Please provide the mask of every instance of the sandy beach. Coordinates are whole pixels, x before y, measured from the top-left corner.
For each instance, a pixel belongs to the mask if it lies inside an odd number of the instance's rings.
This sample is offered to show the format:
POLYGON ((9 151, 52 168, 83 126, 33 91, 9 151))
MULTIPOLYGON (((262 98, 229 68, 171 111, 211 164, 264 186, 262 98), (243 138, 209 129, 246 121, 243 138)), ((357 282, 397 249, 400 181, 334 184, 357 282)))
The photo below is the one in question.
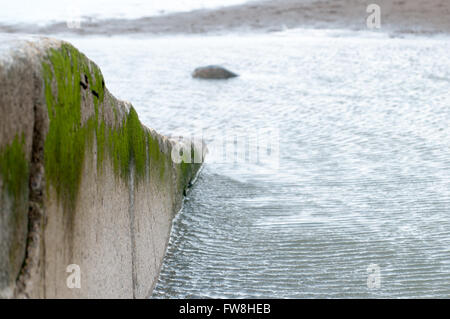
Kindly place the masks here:
MULTIPOLYGON (((92 20, 82 23, 81 28, 68 29, 66 22, 61 22, 42 27, 22 25, 8 26, 0 26, 0 31, 7 32, 20 32, 46 34, 68 33, 109 35, 138 33, 149 34, 184 34, 238 32, 273 32, 295 28, 341 29, 362 30, 367 29, 366 22, 367 17, 366 8, 374 0, 278 0, 276 1, 262 1, 215 9, 201 10, 135 19, 124 19, 92 20)), ((393 34, 419 34, 450 33, 450 1, 444 0, 379 0, 375 2, 381 7, 381 30, 393 34)))

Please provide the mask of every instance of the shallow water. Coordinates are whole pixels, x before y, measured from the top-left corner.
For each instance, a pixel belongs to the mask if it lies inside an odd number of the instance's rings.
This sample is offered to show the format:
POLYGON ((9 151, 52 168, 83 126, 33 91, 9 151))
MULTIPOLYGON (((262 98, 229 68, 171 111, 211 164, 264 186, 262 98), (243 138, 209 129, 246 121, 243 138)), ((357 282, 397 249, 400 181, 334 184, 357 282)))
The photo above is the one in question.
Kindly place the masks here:
POLYGON ((170 243, 154 296, 158 298, 177 297, 330 297, 450 297, 450 94, 450 38, 391 38, 381 34, 301 30, 297 32, 254 36, 123 38, 71 38, 72 42, 100 65, 110 91, 120 98, 132 101, 144 123, 166 134, 186 134, 204 128, 223 130, 242 128, 278 127, 280 135, 280 161, 278 170, 268 170, 257 164, 207 163, 174 223, 170 243), (190 73, 195 67, 206 64, 222 64, 241 74, 239 78, 221 82, 191 80, 190 73), (376 264, 380 271, 380 288, 371 290, 367 285, 368 266, 376 264))

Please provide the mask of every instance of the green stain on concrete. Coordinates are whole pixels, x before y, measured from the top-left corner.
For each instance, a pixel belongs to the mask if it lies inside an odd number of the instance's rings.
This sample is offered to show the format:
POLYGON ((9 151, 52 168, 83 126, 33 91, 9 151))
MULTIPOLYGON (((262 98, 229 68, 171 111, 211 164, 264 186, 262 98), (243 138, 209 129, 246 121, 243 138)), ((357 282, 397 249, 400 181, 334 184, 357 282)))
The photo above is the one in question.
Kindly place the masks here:
MULTIPOLYGON (((97 149, 97 167, 101 174, 105 155, 109 155, 116 175, 128 182, 129 173, 131 162, 134 163, 137 184, 144 179, 148 162, 159 162, 164 159, 159 156, 160 151, 159 145, 142 125, 135 110, 131 107, 127 116, 119 123, 109 125, 105 122, 103 114, 105 92, 104 87, 104 81, 99 68, 92 63, 74 47, 66 43, 57 49, 50 49, 47 58, 43 63, 45 94, 49 118, 49 130, 46 138, 44 151, 47 186, 51 185, 55 188, 58 200, 62 200, 70 208, 74 209, 81 180, 84 160, 86 152, 92 150, 95 138, 97 149), (82 88, 80 82, 88 84, 88 94, 93 98, 94 112, 88 119, 83 121, 81 105, 82 95, 82 88), (51 87, 56 81, 56 91, 51 87)), ((113 107, 115 122, 119 122, 116 106, 108 99, 109 104, 105 107, 113 107)), ((159 165, 164 170, 165 163, 159 165)))
POLYGON ((5 196, 11 200, 11 213, 4 212, 8 218, 6 222, 8 227, 7 231, 11 233, 11 239, 9 243, 8 252, 10 271, 13 277, 18 274, 15 273, 23 260, 24 250, 24 235, 26 231, 28 209, 29 179, 29 163, 26 157, 25 144, 25 139, 23 133, 20 138, 17 134, 11 144, 5 146, 0 149, 0 177, 2 181, 2 189, 0 189, 0 200, 4 200, 5 196))
POLYGON ((145 145, 146 141, 146 132, 139 120, 136 112, 132 106, 127 116, 123 121, 121 126, 116 129, 111 127, 108 128, 106 139, 106 145, 109 154, 112 159, 113 166, 115 173, 125 179, 128 179, 131 159, 133 160, 135 168, 136 182, 138 182, 142 180, 146 173, 146 166, 147 154, 145 145))
POLYGON ((147 132, 148 152, 149 153, 148 160, 148 164, 151 170, 159 170, 159 179, 163 181, 164 177, 166 167, 166 163, 171 161, 170 154, 166 154, 161 152, 159 143, 157 139, 150 134, 150 132, 147 132))
POLYGON ((17 210, 21 203, 23 203, 28 195, 29 168, 29 164, 25 154, 25 141, 23 133, 20 139, 18 135, 16 135, 11 144, 0 149, 0 173, 3 183, 4 188, 13 199, 14 211, 14 215, 18 214, 17 210))
POLYGON ((135 170, 136 175, 139 182, 144 176, 146 172, 146 161, 147 157, 146 148, 146 133, 143 128, 140 122, 137 114, 133 107, 131 108, 125 125, 128 130, 129 145, 130 151, 130 158, 134 158, 135 170))
POLYGON ((191 145, 191 153, 189 154, 188 152, 181 154, 181 159, 182 159, 181 163, 178 164, 179 178, 179 183, 178 187, 181 189, 185 190, 188 186, 189 182, 194 176, 193 177, 193 172, 195 172, 200 168, 201 164, 197 163, 194 162, 195 158, 195 149, 193 145, 191 145), (189 157, 190 154, 190 159, 189 157))
POLYGON ((71 45, 63 44, 60 49, 50 49, 48 57, 50 63, 44 62, 43 67, 45 86, 45 96, 48 110, 49 122, 49 130, 46 138, 44 151, 47 186, 52 185, 55 189, 59 199, 64 199, 66 204, 74 205, 81 179, 82 167, 88 141, 91 146, 97 124, 92 117, 82 124, 81 103, 81 89, 80 84, 82 72, 89 72, 85 75, 90 77, 89 68, 84 57, 71 45), (53 79, 56 83, 56 95, 52 89, 53 79))

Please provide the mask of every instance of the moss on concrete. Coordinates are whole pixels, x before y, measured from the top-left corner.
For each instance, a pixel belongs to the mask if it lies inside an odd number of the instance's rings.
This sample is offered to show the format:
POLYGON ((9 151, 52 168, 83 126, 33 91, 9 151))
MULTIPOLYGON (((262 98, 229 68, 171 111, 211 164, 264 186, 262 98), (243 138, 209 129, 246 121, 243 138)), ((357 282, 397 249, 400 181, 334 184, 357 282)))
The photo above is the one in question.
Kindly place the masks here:
POLYGON ((179 173, 179 182, 178 187, 184 191, 189 185, 190 180, 194 177, 193 174, 195 172, 200 168, 201 164, 195 162, 195 148, 191 143, 191 148, 190 152, 184 152, 181 155, 181 163, 177 164, 179 173))
POLYGON ((63 44, 60 49, 50 49, 48 56, 48 62, 43 62, 43 67, 45 86, 45 95, 49 119, 49 129, 44 146, 45 167, 47 186, 52 185, 55 189, 59 199, 64 199, 66 204, 74 204, 76 198, 81 177, 82 167, 86 150, 86 141, 92 146, 92 139, 97 124, 91 116, 86 123, 82 123, 81 104, 81 89, 80 84, 82 71, 86 72, 90 83, 92 82, 88 66, 83 58, 75 48, 67 44, 63 44), (52 81, 56 81, 56 93, 52 89, 52 81))
MULTIPOLYGON (((101 174, 105 154, 109 154, 116 175, 128 182, 129 173, 131 162, 134 163, 137 184, 145 178, 147 165, 159 165, 161 179, 164 175, 165 163, 167 159, 160 156, 160 150, 158 142, 142 125, 135 110, 131 107, 126 117, 117 125, 110 125, 106 124, 103 114, 105 92, 104 87, 104 81, 99 68, 92 63, 74 47, 66 43, 57 49, 50 49, 47 59, 43 63, 45 87, 45 95, 50 123, 45 143, 45 169, 47 181, 47 186, 52 185, 55 189, 59 200, 64 200, 65 204, 74 209, 81 178, 84 159, 87 150, 91 150, 95 139, 97 147, 97 164, 98 170, 101 174), (93 99, 94 114, 83 123, 82 119, 81 98, 81 92, 84 87, 88 87, 93 99), (56 81, 56 91, 51 87, 56 81)), ((113 107, 115 122, 119 121, 116 107, 111 99, 107 99, 109 103, 106 107, 113 107)))
POLYGON ((3 186, 9 195, 13 200, 14 209, 15 213, 21 202, 23 202, 28 193, 29 165, 25 152, 25 139, 23 133, 20 138, 16 135, 11 144, 0 149, 0 174, 3 182, 3 186))
POLYGON ((129 175, 130 163, 132 161, 134 162, 136 178, 137 183, 142 180, 146 173, 146 166, 147 154, 145 145, 146 141, 146 132, 139 120, 138 115, 132 106, 127 116, 123 121, 122 125, 117 128, 109 127, 105 137, 107 150, 112 160, 114 171, 123 178, 127 179, 129 175))
POLYGON ((9 199, 12 206, 10 213, 2 212, 8 215, 6 232, 11 236, 8 249, 9 265, 8 272, 13 276, 17 276, 17 270, 23 260, 24 252, 24 234, 26 230, 26 221, 28 210, 28 205, 27 200, 29 192, 29 163, 26 157, 25 146, 25 139, 23 133, 20 138, 17 134, 11 144, 5 146, 0 149, 0 176, 3 185, 0 194, 1 200, 6 195, 9 199))
POLYGON ((149 167, 153 170, 159 170, 159 180, 163 180, 166 168, 166 163, 171 162, 170 154, 166 154, 162 153, 160 148, 159 141, 148 132, 147 132, 148 154, 149 152, 148 159, 148 163, 149 167))

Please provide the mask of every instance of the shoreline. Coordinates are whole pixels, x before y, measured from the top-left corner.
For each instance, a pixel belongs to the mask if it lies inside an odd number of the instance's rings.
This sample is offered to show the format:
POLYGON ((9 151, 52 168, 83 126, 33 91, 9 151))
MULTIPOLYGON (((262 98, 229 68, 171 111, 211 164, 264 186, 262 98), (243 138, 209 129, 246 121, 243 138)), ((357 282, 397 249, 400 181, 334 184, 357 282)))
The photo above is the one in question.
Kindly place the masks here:
MULTIPOLYGON (((135 19, 114 19, 83 21, 80 28, 68 28, 66 22, 60 22, 41 27, 33 25, 0 25, 0 32, 10 33, 53 34, 102 35, 153 34, 218 34, 230 32, 275 32, 297 28, 367 30, 366 20, 369 15, 366 11, 367 6, 373 0, 343 0, 338 2, 331 0, 306 0, 301 2, 293 0, 279 0, 274 2, 268 1, 256 2, 213 9, 206 9, 135 19)), ((381 7, 381 26, 379 30, 393 34, 428 34, 445 33, 450 34, 450 2, 443 0, 399 0, 395 1, 383 0, 378 0, 377 4, 381 7)))

